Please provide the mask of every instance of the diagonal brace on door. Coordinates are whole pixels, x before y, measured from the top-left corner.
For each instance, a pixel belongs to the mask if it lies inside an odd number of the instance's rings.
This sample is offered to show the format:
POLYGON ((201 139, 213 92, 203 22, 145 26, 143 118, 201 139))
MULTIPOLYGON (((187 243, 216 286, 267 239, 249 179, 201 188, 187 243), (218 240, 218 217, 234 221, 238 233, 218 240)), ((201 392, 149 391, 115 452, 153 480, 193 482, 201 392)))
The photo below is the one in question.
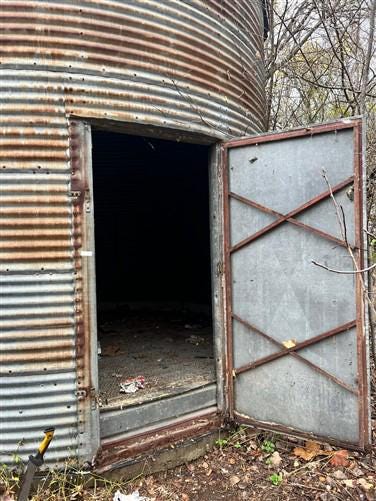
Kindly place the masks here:
POLYGON ((268 232, 276 228, 285 222, 289 222, 306 230, 314 233, 343 247, 348 247, 348 243, 325 232, 294 219, 295 216, 310 208, 316 204, 329 197, 333 194, 352 184, 354 180, 354 175, 345 180, 326 191, 322 193, 295 209, 284 215, 274 210, 232 192, 229 193, 229 197, 233 198, 245 204, 278 217, 278 219, 230 248, 230 254, 249 244, 268 232))
MULTIPOLYGON (((356 326, 356 321, 354 320, 347 323, 306 340, 298 343, 294 346, 290 348, 285 348, 280 351, 264 357, 254 362, 242 366, 234 370, 234 374, 237 375, 246 372, 283 357, 289 354, 292 354, 302 349, 339 334, 347 331, 356 326)), ((354 391, 348 387, 346 389, 354 393, 354 391)), ((341 382, 341 386, 346 387, 345 383, 341 382)), ((257 328, 256 332, 262 333, 257 328)), ((281 344, 278 341, 274 340, 279 344, 281 344)), ((268 338, 272 338, 265 334, 268 338)), ((319 368, 321 372, 324 370, 319 368)), ((252 330, 253 327, 249 325, 252 330)), ((236 320, 237 318, 233 316, 236 320)), ((242 321, 243 325, 244 321, 242 321)))
MULTIPOLYGON (((282 343, 271 336, 265 333, 253 325, 239 317, 238 315, 232 313, 232 318, 250 330, 255 332, 284 350, 276 353, 278 359, 286 354, 288 354, 299 360, 307 365, 317 372, 326 377, 353 394, 357 395, 359 394, 358 390, 350 386, 338 378, 299 354, 295 351, 301 349, 298 344, 290 349, 286 349, 282 343)), ((262 359, 246 366, 243 366, 233 372, 237 375, 247 370, 250 370, 270 361, 269 357, 263 357, 262 359)), ((355 321, 345 325, 351 325, 355 326, 355 321)))

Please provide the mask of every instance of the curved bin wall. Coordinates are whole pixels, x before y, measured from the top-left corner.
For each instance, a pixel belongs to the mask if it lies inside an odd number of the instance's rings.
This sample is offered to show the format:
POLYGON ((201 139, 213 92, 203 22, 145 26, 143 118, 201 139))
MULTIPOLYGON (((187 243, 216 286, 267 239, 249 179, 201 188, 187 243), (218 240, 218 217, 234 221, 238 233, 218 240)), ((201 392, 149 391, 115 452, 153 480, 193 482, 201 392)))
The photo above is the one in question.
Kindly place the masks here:
POLYGON ((80 315, 80 278, 73 241, 73 206, 70 194, 71 154, 69 136, 69 119, 73 116, 138 124, 180 131, 182 135, 196 135, 198 141, 213 141, 263 130, 264 111, 263 47, 263 19, 261 2, 248 0, 34 0, 2 0, 0 12, 0 187, 0 424, 1 462, 11 463, 14 451, 24 458, 34 451, 44 427, 54 424, 59 430, 48 454, 50 462, 61 461, 68 457, 85 454, 80 435, 82 425, 79 412, 77 331, 80 315))

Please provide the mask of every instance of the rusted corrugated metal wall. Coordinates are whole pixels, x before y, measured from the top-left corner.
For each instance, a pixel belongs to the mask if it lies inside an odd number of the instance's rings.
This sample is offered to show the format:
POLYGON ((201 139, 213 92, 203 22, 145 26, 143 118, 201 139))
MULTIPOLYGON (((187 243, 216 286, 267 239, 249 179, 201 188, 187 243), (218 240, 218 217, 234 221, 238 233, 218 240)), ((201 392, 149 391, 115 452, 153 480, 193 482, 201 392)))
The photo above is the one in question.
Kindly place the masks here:
POLYGON ((69 142, 69 116, 74 116, 124 121, 190 131, 217 138, 241 135, 262 129, 264 108, 262 56, 263 31, 260 1, 126 0, 2 0, 0 11, 0 68, 1 90, 0 127, 0 204, 0 271, 1 337, 0 440, 3 452, 1 460, 9 463, 21 440, 20 452, 23 457, 33 451, 43 428, 48 425, 58 426, 58 432, 48 457, 55 460, 75 455, 80 447, 76 392, 77 388, 76 335, 81 303, 73 238, 79 239, 73 228, 73 206, 70 194, 71 168, 69 142))
MULTIPOLYGON (((67 122, 62 114, 51 117, 52 123, 42 113, 39 120, 13 101, 13 109, 4 104, 1 115, 2 131, 1 142, 0 207, 0 332, 1 379, 0 384, 0 427, 1 461, 9 462, 11 454, 18 451, 24 456, 32 452, 44 428, 50 423, 59 427, 59 434, 49 456, 51 460, 67 456, 67 450, 77 451, 77 413, 76 400, 74 300, 74 272, 72 263, 71 208, 68 197, 67 122)), ((2 90, 4 98, 14 96, 12 89, 2 90)))

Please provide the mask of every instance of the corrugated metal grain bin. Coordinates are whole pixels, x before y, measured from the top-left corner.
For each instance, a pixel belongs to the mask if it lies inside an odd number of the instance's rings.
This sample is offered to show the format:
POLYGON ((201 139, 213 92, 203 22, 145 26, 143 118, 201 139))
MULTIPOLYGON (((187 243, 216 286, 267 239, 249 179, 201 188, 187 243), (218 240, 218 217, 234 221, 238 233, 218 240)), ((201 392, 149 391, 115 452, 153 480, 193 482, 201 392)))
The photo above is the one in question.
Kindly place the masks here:
MULTIPOLYGON (((274 218, 291 221, 284 215, 295 208, 273 202, 285 190, 274 187, 275 178, 262 178, 264 171, 273 172, 279 154, 288 165, 298 136, 305 152, 324 144, 327 160, 339 166, 332 180, 341 195, 356 178, 357 207, 349 201, 348 213, 359 229, 362 204, 359 120, 267 140, 230 143, 234 138, 262 132, 264 123, 263 4, 258 1, 144 0, 3 0, 1 4, 0 213, 1 381, 0 385, 1 461, 9 464, 16 450, 24 458, 34 450, 44 427, 52 425, 58 430, 47 456, 51 464, 72 457, 90 461, 101 447, 100 463, 114 466, 124 453, 216 428, 225 415, 238 420, 314 434, 363 448, 368 442, 367 379, 361 293, 351 281, 333 284, 338 301, 334 322, 323 315, 315 322, 298 324, 304 332, 294 332, 296 348, 287 357, 276 354, 290 334, 273 332, 274 326, 253 326, 245 311, 257 292, 257 319, 262 313, 261 299, 271 304, 269 285, 262 283, 265 273, 257 272, 261 246, 251 258, 243 248, 274 218), (330 401, 350 409, 341 431, 323 425, 317 416, 297 421, 289 411, 284 418, 274 411, 275 390, 263 386, 260 360, 271 358, 271 368, 290 381, 284 362, 289 358, 298 365, 310 345, 319 342, 333 354, 333 366, 327 366, 321 352, 305 354, 304 374, 294 367, 295 375, 306 388, 317 386, 325 420, 331 415, 330 401), (270 186, 269 200, 260 201, 246 185, 270 186), (352 364, 352 371, 342 374, 339 362, 345 355, 352 364), (252 347, 244 329, 262 337, 252 347), (247 386, 258 407, 248 409, 247 386), (249 376, 265 395, 264 404, 253 392, 257 390, 249 376), (341 148, 341 163, 330 159, 341 148), (253 273, 237 276, 238 266, 253 273), (338 346, 332 342, 340 332, 338 346)), ((302 226, 310 225, 312 238, 341 241, 333 227, 313 223, 318 203, 329 203, 321 178, 311 179, 308 188, 296 173, 306 200, 291 196, 297 206, 309 199, 310 217, 294 227, 306 235, 302 226)), ((307 313, 312 302, 307 296, 301 310, 307 313)), ((309 242, 321 256, 320 242, 309 242)), ((361 234, 358 230, 356 244, 360 249, 361 234)), ((287 323, 297 317, 284 314, 287 323)), ((306 155, 300 156, 302 170, 306 155)))

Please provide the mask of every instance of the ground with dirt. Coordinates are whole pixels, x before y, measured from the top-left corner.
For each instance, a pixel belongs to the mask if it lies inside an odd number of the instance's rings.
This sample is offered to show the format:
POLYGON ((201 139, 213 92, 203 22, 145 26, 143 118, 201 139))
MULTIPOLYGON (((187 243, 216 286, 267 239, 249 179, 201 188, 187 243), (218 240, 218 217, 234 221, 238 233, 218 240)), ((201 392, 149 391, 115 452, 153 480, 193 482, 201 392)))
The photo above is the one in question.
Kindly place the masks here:
POLYGON ((256 432, 249 429, 240 429, 227 439, 219 439, 216 448, 201 459, 169 471, 140 478, 131 485, 127 492, 137 490, 149 499, 168 501, 273 500, 320 500, 324 501, 339 500, 375 500, 376 476, 376 463, 374 455, 333 449, 327 445, 321 445, 315 442, 304 442, 276 435, 256 432))
MULTIPOLYGON (((142 475, 135 479, 124 483, 108 481, 103 484, 98 478, 96 485, 89 486, 89 477, 84 475, 81 480, 73 479, 68 472, 52 473, 52 484, 40 483, 37 495, 33 496, 33 501, 82 501, 87 500, 110 501, 124 501, 113 497, 117 489, 126 496, 138 491, 142 498, 132 497, 131 500, 158 501, 286 500, 317 500, 321 501, 344 500, 376 500, 376 447, 368 454, 338 449, 312 441, 306 442, 289 437, 259 431, 249 428, 242 427, 226 435, 219 436, 215 448, 203 457, 191 463, 177 467, 168 471, 151 475, 142 475)), ((2 491, 0 481, 0 501, 15 501, 13 495, 17 482, 17 478, 11 483, 2 474, 2 491)))
MULTIPOLYGON (((219 435, 215 448, 200 459, 164 472, 151 475, 141 475, 136 479, 125 482, 103 481, 97 478, 93 485, 91 474, 72 475, 72 468, 68 467, 66 471, 50 473, 49 482, 43 481, 39 484, 38 493, 33 497, 33 501, 81 501, 87 500, 110 501, 159 501, 286 500, 317 500, 321 501, 348 500, 364 500, 368 501, 376 499, 376 446, 368 454, 357 452, 337 449, 325 444, 320 444, 314 441, 304 441, 246 427, 242 427, 225 435, 219 435), (116 490, 125 496, 134 496, 129 498, 115 497, 116 490)), ((14 493, 18 480, 17 474, 13 479, 5 479, 4 471, 0 479, 0 501, 15 501, 14 493)), ((374 431, 374 443, 376 438, 374 431)))

